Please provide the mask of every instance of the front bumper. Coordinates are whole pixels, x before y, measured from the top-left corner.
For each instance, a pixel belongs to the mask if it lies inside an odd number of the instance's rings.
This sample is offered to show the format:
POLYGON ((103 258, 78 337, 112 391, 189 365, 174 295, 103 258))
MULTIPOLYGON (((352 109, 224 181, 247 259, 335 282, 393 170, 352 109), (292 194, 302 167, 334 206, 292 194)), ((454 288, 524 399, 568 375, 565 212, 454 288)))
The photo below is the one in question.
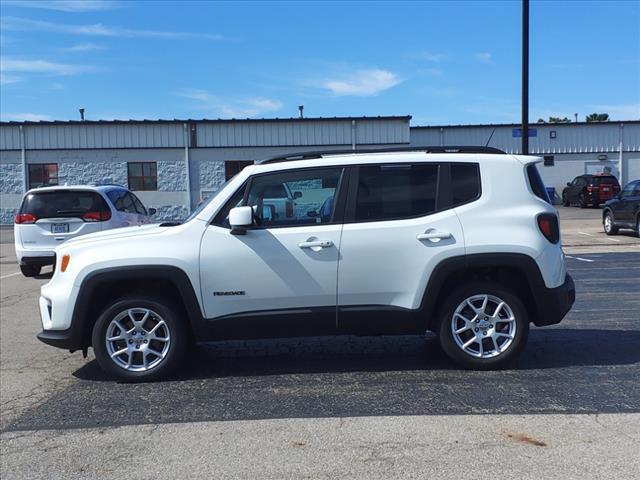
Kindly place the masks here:
POLYGON ((567 273, 564 284, 556 288, 544 288, 537 292, 533 292, 535 297, 537 309, 537 318, 532 322, 537 326, 543 326, 556 324, 561 322, 571 308, 575 301, 575 285, 571 276, 567 273))

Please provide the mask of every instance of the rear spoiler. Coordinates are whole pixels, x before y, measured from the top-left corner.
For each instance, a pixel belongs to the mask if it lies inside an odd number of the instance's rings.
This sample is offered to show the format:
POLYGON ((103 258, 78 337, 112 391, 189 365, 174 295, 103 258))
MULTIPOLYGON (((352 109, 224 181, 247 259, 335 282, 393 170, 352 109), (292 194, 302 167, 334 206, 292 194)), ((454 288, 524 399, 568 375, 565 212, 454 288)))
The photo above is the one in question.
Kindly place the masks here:
POLYGON ((524 165, 534 164, 543 162, 544 158, 539 156, 523 155, 513 155, 513 157, 524 165))

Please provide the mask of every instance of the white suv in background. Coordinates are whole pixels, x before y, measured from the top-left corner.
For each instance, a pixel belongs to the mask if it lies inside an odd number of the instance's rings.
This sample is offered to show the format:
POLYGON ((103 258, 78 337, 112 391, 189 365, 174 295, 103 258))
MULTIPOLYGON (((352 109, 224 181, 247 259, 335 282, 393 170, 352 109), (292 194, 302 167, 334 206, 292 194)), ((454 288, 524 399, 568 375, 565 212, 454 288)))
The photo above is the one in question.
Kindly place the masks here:
POLYGON ((97 186, 56 186, 31 189, 24 196, 14 224, 15 252, 22 272, 26 277, 37 276, 43 266, 54 264, 56 247, 68 240, 78 236, 120 227, 148 224, 152 222, 151 216, 156 212, 153 208, 147 210, 141 202, 134 194, 123 187, 115 185, 101 185, 97 186))
POLYGON ((575 301, 574 283, 566 271, 555 208, 550 205, 536 166, 540 157, 518 156, 483 147, 423 148, 418 151, 323 153, 274 158, 244 169, 180 225, 121 230, 78 238, 56 248, 56 263, 51 281, 42 287, 39 303, 43 329, 37 338, 53 346, 85 352, 92 345, 99 365, 118 379, 133 381, 156 379, 169 374, 179 363, 192 341, 341 334, 424 334, 428 329, 437 333, 444 351, 460 366, 477 369, 500 368, 510 363, 525 346, 530 323, 540 326, 559 323, 575 301), (269 195, 280 188, 296 193, 294 215, 274 215, 269 195))

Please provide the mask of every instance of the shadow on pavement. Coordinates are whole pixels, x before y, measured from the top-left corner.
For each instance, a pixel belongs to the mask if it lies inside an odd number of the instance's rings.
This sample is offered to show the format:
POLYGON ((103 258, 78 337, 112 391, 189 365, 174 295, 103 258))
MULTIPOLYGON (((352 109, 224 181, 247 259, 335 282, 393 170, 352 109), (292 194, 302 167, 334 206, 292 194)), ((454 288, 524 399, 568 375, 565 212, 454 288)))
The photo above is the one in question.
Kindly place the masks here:
MULTIPOLYGON (((351 372, 375 372, 416 370, 435 371, 460 370, 443 355, 435 337, 316 337, 308 339, 258 340, 235 342, 221 342, 197 346, 194 353, 187 361, 178 376, 170 381, 228 377, 351 372)), ((640 362, 640 330, 572 329, 553 328, 532 331, 526 349, 509 371, 532 370, 590 366, 605 366, 628 365, 640 362)), ((114 381, 102 371, 94 360, 73 373, 77 378, 90 381, 114 381)))

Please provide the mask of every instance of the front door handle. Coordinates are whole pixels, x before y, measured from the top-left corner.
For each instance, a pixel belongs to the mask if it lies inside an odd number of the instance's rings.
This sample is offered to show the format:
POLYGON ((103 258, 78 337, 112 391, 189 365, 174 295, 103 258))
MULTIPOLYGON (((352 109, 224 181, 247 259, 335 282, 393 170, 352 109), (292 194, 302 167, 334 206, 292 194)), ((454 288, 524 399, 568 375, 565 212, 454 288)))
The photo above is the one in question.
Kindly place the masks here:
POLYGON ((298 247, 303 248, 327 248, 332 246, 333 242, 330 240, 314 240, 312 241, 306 241, 298 243, 298 247))
POLYGON ((418 234, 416 237, 419 240, 425 240, 438 241, 444 239, 450 238, 452 233, 434 230, 433 230, 425 233, 418 234))

